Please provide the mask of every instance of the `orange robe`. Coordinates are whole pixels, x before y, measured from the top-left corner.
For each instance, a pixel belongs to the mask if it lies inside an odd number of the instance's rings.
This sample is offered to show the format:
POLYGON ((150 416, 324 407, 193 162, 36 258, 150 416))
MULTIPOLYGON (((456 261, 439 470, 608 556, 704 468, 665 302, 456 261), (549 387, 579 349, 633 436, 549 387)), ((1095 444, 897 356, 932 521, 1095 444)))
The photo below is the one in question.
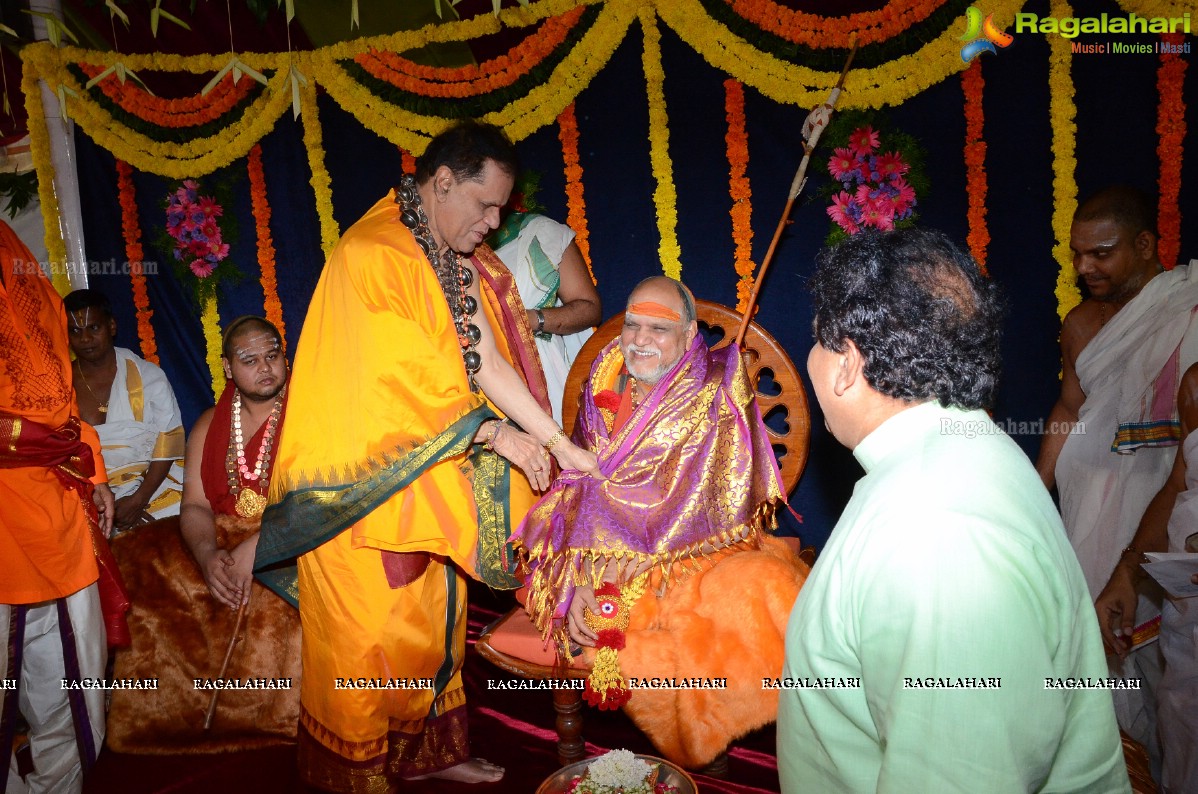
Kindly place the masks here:
MULTIPOLYGON (((309 783, 333 791, 385 791, 391 778, 425 774, 468 760, 461 669, 465 648, 465 578, 495 566, 495 543, 480 543, 480 535, 499 538, 500 556, 509 526, 523 516, 534 499, 524 476, 471 443, 480 423, 498 412, 469 387, 453 320, 432 267, 401 220, 391 193, 346 232, 331 255, 313 296, 298 347, 291 380, 287 420, 281 435, 256 564, 264 581, 271 582, 269 567, 298 555, 298 594, 282 577, 271 586, 298 600, 303 632, 300 755, 301 776, 309 783), (399 679, 403 689, 366 688, 399 679), (488 495, 479 490, 484 481, 497 485, 488 495)), ((521 341, 533 344, 517 294, 499 295, 482 279, 483 302, 473 322, 490 322, 500 353, 513 360, 504 332, 517 306, 521 341)), ((531 391, 544 395, 543 378, 531 391)))
MULTIPOLYGON (((0 413, 58 429, 78 415, 68 351, 66 314, 63 304, 30 252, 8 226, 0 222, 0 266, 4 275, 0 290, 0 413)), ((95 582, 99 576, 87 518, 78 492, 67 490, 51 469, 42 467, 0 468, 0 555, 5 572, 0 578, 0 604, 27 604, 65 597, 95 582)), ((91 448, 97 467, 92 483, 107 482, 97 434, 89 424, 81 424, 82 440, 91 448)))

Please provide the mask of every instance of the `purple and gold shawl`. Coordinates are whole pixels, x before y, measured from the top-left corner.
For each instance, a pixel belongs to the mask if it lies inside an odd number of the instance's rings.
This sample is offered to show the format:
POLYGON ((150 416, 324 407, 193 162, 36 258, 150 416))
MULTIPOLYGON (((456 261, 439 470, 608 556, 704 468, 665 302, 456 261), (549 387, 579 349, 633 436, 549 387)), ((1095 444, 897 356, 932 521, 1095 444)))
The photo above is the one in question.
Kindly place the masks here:
POLYGON ((618 432, 609 431, 612 411, 598 403, 595 396, 612 388, 625 364, 617 339, 605 348, 592 367, 574 434, 575 444, 597 452, 603 480, 565 471, 527 516, 512 540, 527 554, 529 592, 526 605, 535 624, 546 634, 565 613, 580 575, 593 576, 596 566, 608 559, 665 566, 701 555, 712 548, 739 542, 755 543, 764 524, 772 522, 774 504, 782 495, 778 469, 745 367, 734 344, 712 352, 699 335, 672 371, 662 378, 618 432))

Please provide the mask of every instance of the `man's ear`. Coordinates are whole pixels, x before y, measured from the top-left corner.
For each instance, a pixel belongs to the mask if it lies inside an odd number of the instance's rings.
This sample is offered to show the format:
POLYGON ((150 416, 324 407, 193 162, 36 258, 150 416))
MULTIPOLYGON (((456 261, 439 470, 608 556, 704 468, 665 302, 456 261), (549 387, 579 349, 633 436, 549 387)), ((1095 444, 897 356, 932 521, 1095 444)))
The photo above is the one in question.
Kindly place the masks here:
POLYGON ((441 165, 436 170, 433 177, 433 182, 434 196, 439 200, 443 201, 447 196, 449 189, 457 182, 451 169, 445 165, 441 165))
POLYGON ((835 381, 833 385, 836 396, 842 396, 851 388, 860 383, 864 383, 863 371, 865 362, 863 354, 851 339, 844 339, 845 350, 836 354, 838 358, 835 381))
POLYGON ((1142 230, 1136 237, 1133 243, 1135 249, 1140 258, 1146 260, 1152 260, 1156 259, 1157 238, 1155 234, 1148 230, 1142 230))
POLYGON ((687 330, 685 338, 686 341, 685 348, 690 349, 689 348, 697 334, 697 321, 692 321, 687 330))
POLYGON ((232 380, 232 376, 231 367, 229 360, 223 356, 222 356, 221 360, 224 374, 226 380, 232 380))

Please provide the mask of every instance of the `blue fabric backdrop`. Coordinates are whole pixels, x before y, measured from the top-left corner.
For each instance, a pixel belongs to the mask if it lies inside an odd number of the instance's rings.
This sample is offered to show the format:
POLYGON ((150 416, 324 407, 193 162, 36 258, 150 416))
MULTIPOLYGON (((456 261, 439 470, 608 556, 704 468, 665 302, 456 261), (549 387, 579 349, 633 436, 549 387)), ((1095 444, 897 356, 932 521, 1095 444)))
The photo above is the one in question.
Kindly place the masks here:
MULTIPOLYGON (((989 269, 1011 301, 1004 342, 1005 374, 994 417, 1026 423, 1047 417, 1059 385, 1052 218, 1053 200, 1047 40, 1041 35, 1019 35, 1011 47, 984 59, 984 104, 989 182, 989 269)), ((645 276, 660 273, 639 33, 636 28, 576 103, 592 259, 606 318, 621 309, 630 287, 645 276)), ((722 75, 668 30, 662 30, 662 44, 684 279, 702 299, 736 304, 722 75)), ((1081 196, 1115 181, 1155 191, 1159 167, 1156 154, 1157 56, 1078 55, 1072 60, 1078 110, 1077 181, 1081 196)), ((294 350, 323 259, 301 127, 287 114, 262 145, 288 348, 294 350)), ((172 185, 153 175, 136 173, 136 185, 146 259, 158 264, 157 274, 147 278, 159 355, 179 399, 187 427, 213 402, 196 304, 169 264, 168 252, 155 244, 164 222, 163 202, 172 185)), ((895 126, 918 137, 928 151, 932 192, 920 198, 921 223, 942 229, 964 246, 966 222, 963 92, 955 76, 889 112, 895 126)), ((319 107, 337 222, 345 229, 399 179, 401 153, 323 95, 319 107)), ((786 348, 802 370, 811 344, 809 302, 803 284, 830 225, 821 202, 797 205, 764 290, 758 319, 786 348)), ((799 158, 798 133, 806 109, 782 106, 746 88, 755 260, 763 257, 799 158)), ((849 454, 827 434, 813 397, 812 438, 808 467, 791 503, 806 518, 801 528, 786 516, 787 530, 821 546, 861 472, 849 454)), ((114 159, 82 133, 76 133, 87 248, 91 260, 125 260, 114 159)), ((234 205, 224 208, 240 229, 231 254, 246 276, 242 282, 220 293, 221 320, 263 311, 245 160, 201 181, 229 178, 239 187, 234 205)), ((555 218, 567 217, 561 148, 556 126, 543 129, 518 144, 525 165, 541 174, 539 200, 555 218)), ((130 281, 121 276, 94 276, 91 285, 107 293, 115 305, 121 345, 138 348, 130 281)), ((1182 169, 1182 223, 1198 218, 1198 174, 1192 153, 1182 169)), ((1184 87, 1190 129, 1198 129, 1198 76, 1191 67, 1184 87)), ((1182 231, 1181 262, 1198 255, 1198 237, 1189 225, 1182 231)), ((1039 436, 1017 434, 1014 439, 1033 457, 1039 447, 1039 436)), ((1113 2, 1092 2, 1086 13, 1122 13, 1113 2)), ((1025 11, 1047 14, 1047 2, 1031 2, 1025 11)), ((396 340, 363 340, 363 344, 393 344, 396 340)))

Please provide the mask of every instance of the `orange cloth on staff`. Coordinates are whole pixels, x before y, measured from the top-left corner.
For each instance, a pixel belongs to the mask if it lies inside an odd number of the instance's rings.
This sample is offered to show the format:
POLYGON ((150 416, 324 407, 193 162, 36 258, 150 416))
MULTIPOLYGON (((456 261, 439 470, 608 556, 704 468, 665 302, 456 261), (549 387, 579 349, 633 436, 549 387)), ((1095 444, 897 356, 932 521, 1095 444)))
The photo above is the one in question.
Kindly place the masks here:
MULTIPOLYGON (((3 274, 0 300, 0 411, 57 429, 78 413, 68 352, 65 308, 32 254, 6 224, 0 223, 0 268, 3 274)), ((98 571, 86 516, 78 494, 68 490, 48 467, 0 468, 0 555, 5 572, 0 578, 0 604, 34 603, 67 596, 98 580, 98 571)), ((89 424, 82 423, 82 437, 94 454, 97 468, 92 483, 107 482, 97 434, 89 424)))
MULTIPOLYGON (((391 193, 348 230, 331 255, 313 297, 298 346, 290 387, 288 413, 277 454, 266 525, 296 492, 335 501, 348 484, 359 483, 400 462, 419 473, 348 528, 298 558, 298 598, 303 630, 300 760, 302 777, 309 783, 334 790, 366 790, 384 777, 425 773, 466 760, 465 699, 460 673, 465 647, 465 574, 478 575, 479 517, 473 487, 475 473, 466 453, 483 416, 484 396, 470 392, 454 322, 434 271, 401 220, 391 193), (410 689, 356 688, 355 679, 408 679, 410 689), (463 453, 425 452, 421 446, 452 433, 463 453), (397 583, 392 565, 405 568, 404 584, 397 583)), ((533 494, 522 474, 512 470, 508 497, 511 515, 518 521, 533 503, 533 494)), ((495 296, 483 282, 481 307, 473 322, 497 329, 495 296)), ((495 332, 497 349, 511 360, 503 335, 495 332)))

